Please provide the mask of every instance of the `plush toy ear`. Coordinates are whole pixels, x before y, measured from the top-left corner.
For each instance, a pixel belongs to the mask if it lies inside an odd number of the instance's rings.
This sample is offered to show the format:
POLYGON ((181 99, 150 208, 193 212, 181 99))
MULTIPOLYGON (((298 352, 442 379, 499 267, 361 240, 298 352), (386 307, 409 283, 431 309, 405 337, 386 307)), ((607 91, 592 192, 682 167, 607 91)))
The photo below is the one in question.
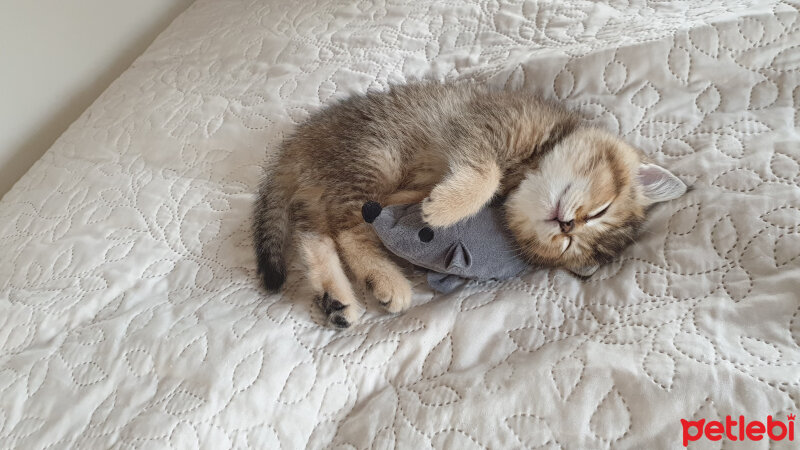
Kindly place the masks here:
POLYGON ((450 270, 456 268, 464 269, 469 267, 471 264, 471 255, 461 242, 457 242, 447 251, 445 262, 446 266, 446 270, 450 270))
POLYGON ((683 195, 687 191, 687 186, 678 178, 666 169, 654 164, 641 164, 638 170, 637 179, 642 188, 642 191, 649 204, 661 202, 674 199, 683 195))

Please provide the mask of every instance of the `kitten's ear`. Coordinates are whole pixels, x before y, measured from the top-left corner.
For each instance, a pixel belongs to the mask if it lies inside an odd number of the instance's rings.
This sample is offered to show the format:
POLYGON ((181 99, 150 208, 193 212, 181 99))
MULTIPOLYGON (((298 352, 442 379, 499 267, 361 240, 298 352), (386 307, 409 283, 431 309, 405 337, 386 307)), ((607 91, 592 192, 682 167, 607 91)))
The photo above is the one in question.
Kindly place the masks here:
POLYGON ((648 164, 644 163, 639 166, 637 179, 642 188, 642 192, 649 204, 671 200, 682 196, 687 190, 686 184, 666 169, 654 164, 648 164))

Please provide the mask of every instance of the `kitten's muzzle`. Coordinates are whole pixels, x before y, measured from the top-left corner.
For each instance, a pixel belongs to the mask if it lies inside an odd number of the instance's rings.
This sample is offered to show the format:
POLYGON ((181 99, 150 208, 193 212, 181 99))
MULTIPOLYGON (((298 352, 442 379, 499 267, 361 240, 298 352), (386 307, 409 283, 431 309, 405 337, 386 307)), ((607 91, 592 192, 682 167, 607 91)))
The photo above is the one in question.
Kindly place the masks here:
POLYGON ((571 232, 574 228, 574 220, 565 221, 559 220, 558 219, 559 226, 562 232, 567 233, 571 232))

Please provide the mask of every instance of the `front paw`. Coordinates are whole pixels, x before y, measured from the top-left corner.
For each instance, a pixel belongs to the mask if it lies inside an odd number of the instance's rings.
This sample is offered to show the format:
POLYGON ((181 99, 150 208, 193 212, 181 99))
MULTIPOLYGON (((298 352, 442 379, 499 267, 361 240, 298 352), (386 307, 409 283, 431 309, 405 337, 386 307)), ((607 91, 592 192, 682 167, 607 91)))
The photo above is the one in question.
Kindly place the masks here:
POLYGON ((386 270, 384 271, 376 271, 369 276, 366 283, 379 303, 390 313, 397 313, 405 310, 409 308, 411 304, 412 294, 412 288, 410 282, 400 273, 393 270, 386 270))
POLYGON ((457 208, 445 201, 440 197, 428 196, 422 203, 422 219, 428 224, 434 227, 448 227, 453 225, 461 220, 462 216, 457 208))

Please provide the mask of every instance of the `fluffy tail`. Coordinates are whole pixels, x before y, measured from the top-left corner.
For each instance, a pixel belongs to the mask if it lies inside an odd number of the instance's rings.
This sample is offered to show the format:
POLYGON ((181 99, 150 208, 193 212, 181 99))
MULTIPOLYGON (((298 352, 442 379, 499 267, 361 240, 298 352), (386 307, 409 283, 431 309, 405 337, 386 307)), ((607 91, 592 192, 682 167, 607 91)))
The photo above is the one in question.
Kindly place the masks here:
POLYGON ((260 183, 258 195, 254 208, 253 229, 253 235, 258 266, 258 271, 267 290, 278 291, 286 281, 286 256, 290 240, 289 197, 279 185, 272 176, 268 176, 260 183))

